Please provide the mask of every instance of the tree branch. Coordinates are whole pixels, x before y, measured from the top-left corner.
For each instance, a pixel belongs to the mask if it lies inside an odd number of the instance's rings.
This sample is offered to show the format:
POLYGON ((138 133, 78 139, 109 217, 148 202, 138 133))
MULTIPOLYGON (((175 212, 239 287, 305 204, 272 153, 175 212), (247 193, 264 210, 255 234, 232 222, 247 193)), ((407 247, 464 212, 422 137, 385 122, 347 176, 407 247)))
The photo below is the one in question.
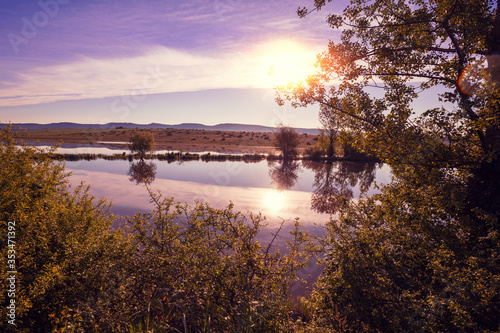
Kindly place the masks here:
POLYGON ((404 76, 413 77, 426 78, 431 79, 440 80, 456 85, 456 80, 444 77, 425 74, 402 73, 395 72, 393 73, 363 73, 363 76, 404 76))
POLYGON ((372 121, 370 121, 364 118, 348 112, 332 104, 326 102, 320 99, 313 97, 311 97, 311 99, 320 104, 324 106, 329 107, 339 112, 364 122, 376 128, 380 127, 372 121))

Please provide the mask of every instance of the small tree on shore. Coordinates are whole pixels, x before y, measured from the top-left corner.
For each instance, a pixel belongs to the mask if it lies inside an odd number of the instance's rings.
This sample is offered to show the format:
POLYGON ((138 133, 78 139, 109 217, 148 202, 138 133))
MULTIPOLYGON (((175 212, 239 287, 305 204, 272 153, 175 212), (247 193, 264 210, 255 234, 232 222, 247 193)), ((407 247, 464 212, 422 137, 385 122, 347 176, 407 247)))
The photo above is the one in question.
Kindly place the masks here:
POLYGON ((154 135, 150 132, 137 132, 129 138, 129 148, 133 154, 135 153, 139 154, 141 160, 143 159, 145 154, 154 151, 154 135))
POLYGON ((339 134, 340 130, 340 124, 336 116, 326 107, 321 107, 319 115, 319 121, 322 127, 321 130, 322 138, 324 138, 323 143, 328 159, 332 159, 335 154, 335 143, 339 134))
POLYGON ((277 129, 274 134, 275 138, 274 139, 274 143, 275 147, 281 151, 283 156, 283 160, 287 160, 294 156, 298 154, 297 148, 300 142, 300 137, 296 130, 290 127, 285 126, 281 125, 278 125, 277 129))

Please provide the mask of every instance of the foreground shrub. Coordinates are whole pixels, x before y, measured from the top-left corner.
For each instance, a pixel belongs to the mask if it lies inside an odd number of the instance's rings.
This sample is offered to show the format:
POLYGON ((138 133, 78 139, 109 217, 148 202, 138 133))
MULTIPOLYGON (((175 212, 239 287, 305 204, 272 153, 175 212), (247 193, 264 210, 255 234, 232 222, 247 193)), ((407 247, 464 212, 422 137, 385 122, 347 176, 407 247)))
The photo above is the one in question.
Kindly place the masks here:
MULTIPOLYGON (((286 254, 271 250, 272 243, 265 246, 259 243, 257 236, 264 225, 261 215, 246 215, 233 211, 232 204, 224 209, 216 209, 201 201, 193 206, 176 203, 173 198, 164 198, 150 190, 154 211, 127 218, 124 229, 111 229, 120 222, 108 213, 110 205, 103 200, 95 200, 83 185, 73 189, 68 185, 68 177, 63 164, 49 157, 54 153, 23 145, 16 147, 8 126, 0 135, 0 226, 7 231, 9 222, 15 223, 14 245, 16 260, 11 269, 15 271, 15 297, 2 292, 0 298, 2 319, 1 330, 17 332, 129 332, 133 331, 178 332, 222 332, 289 331, 294 324, 290 315, 289 286, 296 278, 296 272, 309 261, 309 236, 301 232, 297 221, 286 254), (15 327, 5 320, 12 298, 15 302, 15 327)), ((2 254, 0 264, 7 268, 8 251, 7 232, 2 232, 2 254)), ((2 269, 0 288, 8 291, 8 272, 2 269)))
POLYGON ((137 252, 129 259, 134 269, 121 287, 123 292, 108 305, 123 304, 114 323, 124 327, 129 324, 157 329, 161 331, 175 330, 226 332, 283 331, 290 325, 288 293, 290 283, 296 280, 296 271, 306 263, 309 257, 304 249, 309 236, 300 232, 298 223, 294 231, 294 241, 290 243, 289 253, 282 255, 279 251, 271 252, 270 247, 261 245, 256 239, 263 225, 263 219, 259 214, 246 216, 233 210, 232 204, 221 210, 212 208, 208 204, 199 202, 194 207, 174 202, 173 198, 162 198, 160 194, 149 192, 156 209, 151 213, 138 214, 128 219, 130 232, 137 252))
POLYGON ((95 201, 88 193, 88 188, 82 185, 72 190, 69 186, 63 164, 48 157, 45 151, 24 145, 16 147, 12 138, 9 126, 0 135, 0 223, 2 230, 2 254, 0 261, 1 267, 7 267, 7 250, 15 250, 16 263, 10 270, 18 272, 12 275, 2 269, 1 287, 3 291, 7 290, 7 276, 15 275, 15 296, 2 292, 0 297, 2 317, 2 331, 31 332, 45 332, 56 331, 71 326, 74 330, 92 320, 82 310, 97 297, 103 284, 108 278, 116 263, 115 259, 124 257, 124 246, 119 233, 108 231, 114 218, 106 213, 109 206, 104 200, 95 201), (7 323, 6 316, 6 305, 11 303, 13 299, 15 303, 15 326, 7 323), (7 235, 8 221, 12 227, 15 223, 15 236, 8 248, 7 235))

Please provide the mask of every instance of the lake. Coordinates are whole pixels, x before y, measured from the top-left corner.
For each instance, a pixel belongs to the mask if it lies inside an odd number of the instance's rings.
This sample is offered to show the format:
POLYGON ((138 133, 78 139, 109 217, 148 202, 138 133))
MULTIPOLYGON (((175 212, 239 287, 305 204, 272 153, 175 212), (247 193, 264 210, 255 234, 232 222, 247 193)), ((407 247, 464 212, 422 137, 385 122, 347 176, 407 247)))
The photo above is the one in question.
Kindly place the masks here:
POLYGON ((335 213, 334 205, 335 197, 340 194, 354 199, 358 198, 364 186, 368 194, 375 193, 374 182, 378 184, 390 182, 390 169, 382 164, 344 162, 322 163, 307 161, 294 161, 289 163, 264 161, 249 163, 238 161, 210 162, 197 161, 175 162, 152 160, 141 161, 111 160, 98 159, 89 161, 65 161, 67 171, 73 172, 70 178, 71 185, 78 185, 81 181, 92 186, 91 193, 97 197, 104 197, 113 201, 112 213, 119 215, 132 215, 136 212, 150 211, 153 207, 143 180, 148 179, 150 188, 160 191, 164 196, 173 197, 178 201, 192 204, 195 199, 202 200, 217 208, 222 208, 233 202, 235 211, 261 213, 267 218, 270 228, 277 227, 283 218, 293 224, 294 218, 299 217, 302 224, 309 229, 317 228, 316 224, 322 224, 328 220, 330 215, 335 213))
MULTIPOLYGON (((298 217, 304 228, 314 235, 321 235, 325 232, 322 227, 335 212, 336 196, 341 194, 354 199, 358 198, 363 189, 369 194, 375 193, 374 182, 380 184, 389 183, 391 174, 389 166, 373 163, 335 162, 325 163, 307 161, 275 162, 262 161, 249 163, 240 161, 208 162, 198 161, 174 162, 154 160, 137 161, 96 159, 89 161, 65 161, 66 169, 72 173, 69 179, 73 187, 83 182, 91 186, 91 194, 112 200, 113 205, 111 212, 118 215, 130 216, 138 212, 147 212, 153 209, 145 183, 152 189, 183 203, 193 204, 195 200, 202 200, 217 208, 224 208, 232 201, 235 211, 259 213, 266 217, 267 225, 259 236, 259 241, 267 245, 282 222, 284 223, 280 236, 274 244, 277 249, 284 250, 296 217, 298 217)), ((321 270, 312 262, 309 267, 300 271, 300 276, 311 282, 315 281, 321 270)), ((291 291, 296 294, 303 294, 305 289, 300 286, 291 291)), ((101 153, 94 149, 90 153, 101 153)))

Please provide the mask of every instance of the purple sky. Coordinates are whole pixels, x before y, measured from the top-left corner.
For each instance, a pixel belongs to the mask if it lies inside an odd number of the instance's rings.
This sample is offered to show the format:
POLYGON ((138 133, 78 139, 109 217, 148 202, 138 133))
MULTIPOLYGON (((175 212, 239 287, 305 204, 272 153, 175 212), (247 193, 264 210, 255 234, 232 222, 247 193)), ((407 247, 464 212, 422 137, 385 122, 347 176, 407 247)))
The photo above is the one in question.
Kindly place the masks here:
POLYGON ((330 5, 323 11, 314 13, 303 19, 298 18, 296 11, 299 6, 311 6, 312 0, 289 1, 277 0, 194 0, 190 1, 170 0, 2 0, 0 7, 0 121, 47 123, 65 121, 88 123, 103 123, 114 121, 145 123, 170 123, 195 122, 209 124, 232 122, 273 126, 280 122, 298 127, 318 127, 317 108, 294 109, 289 106, 279 107, 274 101, 273 84, 304 77, 311 70, 315 55, 325 50, 328 40, 338 38, 340 32, 329 29, 324 19, 328 12, 343 10, 343 5, 330 5), (272 65, 275 69, 275 76, 268 76, 272 65))

